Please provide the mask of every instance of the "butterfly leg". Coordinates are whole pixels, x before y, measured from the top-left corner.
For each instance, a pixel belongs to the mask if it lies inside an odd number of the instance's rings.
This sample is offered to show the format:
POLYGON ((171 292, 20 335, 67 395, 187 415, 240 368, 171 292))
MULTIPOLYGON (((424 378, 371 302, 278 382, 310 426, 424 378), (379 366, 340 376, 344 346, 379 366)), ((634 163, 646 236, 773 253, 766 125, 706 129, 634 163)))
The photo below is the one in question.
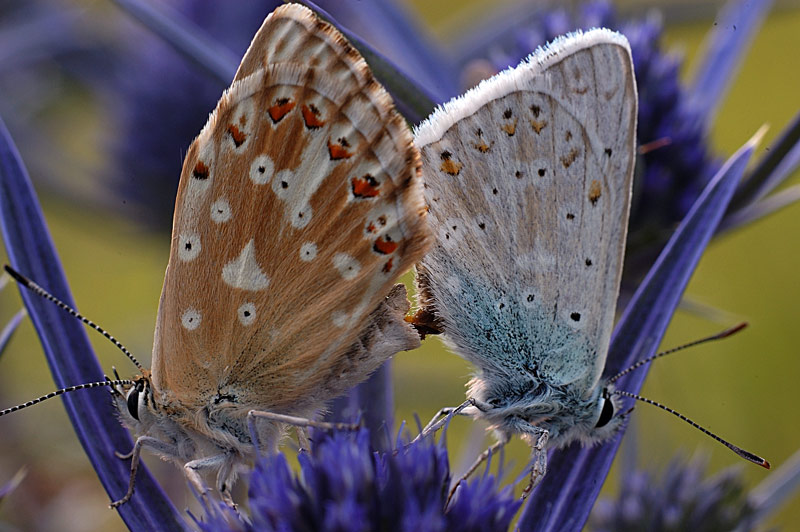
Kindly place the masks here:
POLYGON ((471 397, 461 404, 455 407, 445 407, 439 410, 416 438, 411 442, 413 443, 435 432, 449 421, 452 416, 461 415, 464 410, 469 407, 474 407, 484 412, 492 407, 471 397))
POLYGON ((446 509, 458 488, 480 465, 501 448, 509 441, 509 437, 506 434, 501 439, 481 453, 466 472, 459 479, 453 486, 450 491, 445 506, 446 509))
POLYGON ((224 455, 228 458, 222 462, 217 475, 216 483, 217 489, 220 494, 223 501, 230 507, 238 511, 237 504, 232 500, 231 489, 238 475, 238 471, 236 468, 239 462, 234 457, 234 453, 228 453, 224 455))
POLYGON ((296 427, 296 431, 298 439, 299 451, 305 451, 310 450, 310 438, 307 429, 300 427, 296 427))
POLYGON ((119 451, 115 451, 114 453, 116 457, 122 460, 124 460, 128 459, 132 457, 134 452, 133 449, 130 452, 126 453, 120 453, 119 451))
POLYGON ((286 424, 302 428, 312 427, 324 430, 358 430, 359 425, 350 423, 337 423, 317 421, 295 416, 274 413, 266 411, 250 410, 248 413, 248 427, 252 440, 260 450, 260 444, 256 427, 256 419, 262 419, 274 422, 286 424))
POLYGON ((158 453, 164 456, 177 456, 177 448, 172 445, 166 444, 157 439, 146 436, 140 436, 136 441, 132 450, 128 454, 115 453, 118 457, 124 459, 131 458, 131 470, 128 489, 125 495, 120 500, 110 502, 110 508, 116 508, 129 501, 133 494, 135 479, 137 473, 140 460, 141 449, 146 446, 158 453))
POLYGON ((524 422, 518 426, 529 437, 529 441, 533 441, 532 448, 532 461, 529 485, 522 492, 523 501, 541 481, 547 470, 547 455, 546 448, 549 437, 549 433, 546 429, 524 422))
POLYGON ((195 489, 200 494, 204 497, 211 491, 202 478, 200 472, 206 470, 218 470, 217 483, 217 488, 226 503, 233 504, 229 494, 226 495, 227 490, 226 481, 234 461, 230 453, 223 453, 190 461, 184 464, 184 474, 195 489))

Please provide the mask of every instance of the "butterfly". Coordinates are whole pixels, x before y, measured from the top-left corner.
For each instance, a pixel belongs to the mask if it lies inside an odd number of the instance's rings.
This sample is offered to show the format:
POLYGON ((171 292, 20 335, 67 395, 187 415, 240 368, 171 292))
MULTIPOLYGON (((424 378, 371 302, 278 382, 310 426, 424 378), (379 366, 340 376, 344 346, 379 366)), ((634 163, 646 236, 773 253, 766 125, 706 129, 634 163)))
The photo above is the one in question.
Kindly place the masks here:
MULTIPOLYGON (((138 364, 141 374, 131 379, 77 385, 0 413, 5 414, 67 391, 110 385, 122 422, 138 436, 133 450, 120 458, 132 459, 128 492, 111 507, 129 501, 143 448, 181 466, 199 493, 207 492, 203 475, 216 472, 216 488, 226 499, 239 471, 259 449, 274 452, 288 422, 305 426, 331 400, 367 378, 393 354, 419 346, 419 335, 404 319, 409 307, 404 286, 394 282, 422 256, 431 242, 421 184, 419 155, 408 127, 360 55, 335 28, 301 5, 287 4, 271 13, 257 32, 232 81, 185 157, 177 194, 169 259, 159 305, 150 371, 138 364)), ((92 324, 19 273, 5 267, 19 282, 92 324)))
POLYGON ((629 45, 623 36, 603 28, 561 37, 514 68, 502 72, 441 107, 415 130, 415 141, 421 153, 429 218, 437 242, 416 268, 420 308, 413 320, 423 332, 440 332, 452 350, 475 365, 477 373, 469 383, 469 403, 464 412, 487 421, 504 442, 517 433, 538 451, 536 465, 542 475, 546 466, 544 450, 576 441, 597 442, 612 436, 621 423, 618 406, 601 377, 610 340, 621 277, 635 157, 637 96, 629 45))

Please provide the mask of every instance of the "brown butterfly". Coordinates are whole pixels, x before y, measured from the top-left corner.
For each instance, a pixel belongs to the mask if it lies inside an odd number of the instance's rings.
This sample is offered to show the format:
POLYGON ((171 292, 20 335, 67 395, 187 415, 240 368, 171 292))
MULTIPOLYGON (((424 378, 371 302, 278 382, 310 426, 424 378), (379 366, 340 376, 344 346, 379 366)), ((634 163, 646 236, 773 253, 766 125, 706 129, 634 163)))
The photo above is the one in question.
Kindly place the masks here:
MULTIPOLYGON (((207 491, 201 474, 216 471, 216 487, 225 497, 241 465, 251 460, 257 446, 274 452, 287 423, 304 424, 330 401, 360 382, 396 352, 418 347, 420 338, 404 317, 409 307, 404 287, 394 282, 423 256, 430 241, 420 176, 420 160, 407 124, 394 108, 391 98, 374 78, 362 57, 333 26, 318 19, 307 7, 284 4, 267 17, 242 60, 234 80, 187 153, 178 187, 170 253, 156 325, 151 369, 130 380, 111 381, 122 421, 138 436, 133 449, 129 490, 113 507, 130 500, 142 448, 178 464, 199 492, 207 491)), ((42 290, 17 274, 16 278, 34 290, 42 290)))

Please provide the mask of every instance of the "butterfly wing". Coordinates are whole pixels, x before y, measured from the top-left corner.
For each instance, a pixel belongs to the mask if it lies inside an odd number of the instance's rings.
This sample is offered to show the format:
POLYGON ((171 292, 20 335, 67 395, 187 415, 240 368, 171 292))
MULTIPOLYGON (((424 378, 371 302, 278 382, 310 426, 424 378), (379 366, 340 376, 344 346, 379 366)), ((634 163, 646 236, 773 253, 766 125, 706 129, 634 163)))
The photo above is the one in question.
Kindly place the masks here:
POLYGON ((385 299, 396 279, 421 257, 429 241, 419 174, 419 157, 404 119, 395 111, 389 96, 373 78, 365 62, 337 31, 301 5, 284 5, 266 19, 245 56, 233 84, 222 97, 204 129, 188 150, 178 190, 170 256, 159 309, 153 355, 153 383, 164 404, 180 402, 184 408, 201 408, 220 397, 251 408, 293 413, 317 409, 323 401, 359 382, 394 352, 415 347, 419 339, 403 319, 407 306, 403 289, 396 289, 385 299))
POLYGON ((426 198, 436 243, 417 269, 422 312, 433 318, 457 352, 475 364, 486 375, 521 393, 537 380, 554 385, 574 386, 581 394, 591 392, 602 371, 609 342, 620 280, 630 200, 635 147, 636 95, 629 48, 623 37, 607 30, 594 30, 560 39, 515 69, 503 72, 441 108, 419 127, 414 136, 422 155, 426 198))

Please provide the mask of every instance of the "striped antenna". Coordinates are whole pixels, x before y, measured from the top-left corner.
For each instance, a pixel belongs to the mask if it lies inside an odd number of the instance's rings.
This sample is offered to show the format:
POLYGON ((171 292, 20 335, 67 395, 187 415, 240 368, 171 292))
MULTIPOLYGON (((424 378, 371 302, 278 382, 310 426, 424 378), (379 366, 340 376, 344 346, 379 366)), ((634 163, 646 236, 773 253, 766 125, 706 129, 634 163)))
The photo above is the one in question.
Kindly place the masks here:
MULTIPOLYGON (((768 461, 727 441, 675 410, 653 400, 629 392, 618 390, 613 390, 608 393, 633 399, 658 407, 674 415, 730 449, 741 457, 765 468, 770 470, 770 465, 768 461)), ((704 343, 729 337, 747 327, 747 322, 742 323, 713 335, 693 341, 671 349, 661 352, 637 362, 608 380, 607 384, 611 384, 623 376, 658 358, 704 343)))
POLYGON ((67 387, 47 394, 19 405, 9 408, 0 411, 0 417, 34 405, 66 393, 84 389, 88 389, 109 386, 114 390, 116 386, 129 385, 134 385, 134 381, 129 379, 122 379, 118 380, 108 380, 81 384, 67 387))
POLYGON ((59 299, 54 296, 37 284, 12 268, 8 265, 4 265, 4 269, 13 279, 26 288, 45 299, 54 303, 60 308, 101 334, 110 341, 118 348, 135 364, 138 369, 143 370, 144 368, 139 362, 125 346, 110 334, 98 325, 86 318, 74 309, 59 299))
POLYGON ((712 341, 726 338, 744 329, 748 325, 745 321, 735 326, 727 329, 716 334, 687 343, 656 354, 639 361, 607 380, 608 384, 614 383, 618 379, 627 374, 658 358, 701 344, 712 341))
POLYGON ((770 465, 768 461, 727 441, 680 413, 662 404, 644 397, 628 392, 618 390, 614 390, 609 393, 634 399, 660 408, 674 415, 730 449, 741 457, 766 469, 770 469, 770 465))

